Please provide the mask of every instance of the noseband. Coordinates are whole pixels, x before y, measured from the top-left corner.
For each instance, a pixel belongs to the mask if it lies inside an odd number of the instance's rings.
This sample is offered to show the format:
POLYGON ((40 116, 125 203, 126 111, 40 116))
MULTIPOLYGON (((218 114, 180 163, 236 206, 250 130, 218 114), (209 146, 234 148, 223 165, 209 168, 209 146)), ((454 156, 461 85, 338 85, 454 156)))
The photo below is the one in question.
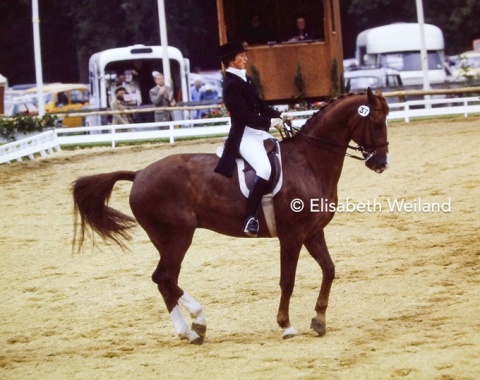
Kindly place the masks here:
MULTIPOLYGON (((375 144, 374 140, 374 136, 372 123, 369 123, 370 134, 372 142, 372 146, 365 147, 358 145, 354 147, 347 145, 348 148, 353 150, 360 151, 363 157, 359 157, 354 155, 352 155, 347 152, 345 156, 361 160, 366 162, 370 159, 377 154, 377 153, 376 149, 379 148, 384 147, 389 145, 389 144, 388 140, 386 143, 380 144, 375 144)), ((357 129, 358 125, 354 128, 357 129)), ((373 124, 377 124, 379 123, 375 123, 373 124)))

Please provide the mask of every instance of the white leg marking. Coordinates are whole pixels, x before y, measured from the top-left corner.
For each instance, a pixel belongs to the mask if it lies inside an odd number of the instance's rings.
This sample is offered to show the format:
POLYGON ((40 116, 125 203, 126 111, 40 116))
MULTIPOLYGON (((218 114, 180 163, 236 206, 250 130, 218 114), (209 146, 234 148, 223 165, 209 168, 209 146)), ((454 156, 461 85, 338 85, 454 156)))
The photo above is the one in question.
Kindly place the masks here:
POLYGON ((188 336, 188 332, 189 328, 184 318, 178 305, 174 307, 174 308, 170 314, 171 319, 174 325, 176 331, 179 336, 184 337, 188 336))
POLYGON ((188 339, 190 342, 196 339, 200 338, 195 332, 191 331, 186 322, 184 318, 178 305, 175 306, 170 314, 171 319, 174 325, 176 331, 179 337, 183 339, 188 339))
POLYGON ((178 301, 187 309, 190 314, 192 318, 195 318, 195 323, 206 326, 206 321, 201 304, 191 296, 188 293, 184 292, 183 296, 178 301))
POLYGON ((292 337, 298 335, 298 334, 297 330, 293 327, 287 327, 283 332, 282 336, 284 339, 292 337))

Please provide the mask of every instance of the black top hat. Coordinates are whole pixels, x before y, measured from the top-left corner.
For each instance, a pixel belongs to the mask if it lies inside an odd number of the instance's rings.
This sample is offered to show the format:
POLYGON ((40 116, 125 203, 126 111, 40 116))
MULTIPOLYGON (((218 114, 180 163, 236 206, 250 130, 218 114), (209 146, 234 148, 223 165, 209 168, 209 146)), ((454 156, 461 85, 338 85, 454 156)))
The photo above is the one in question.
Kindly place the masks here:
POLYGON ((243 45, 243 42, 239 40, 234 40, 236 41, 230 41, 225 44, 220 46, 220 59, 223 59, 229 56, 233 56, 239 53, 245 52, 246 51, 243 45))

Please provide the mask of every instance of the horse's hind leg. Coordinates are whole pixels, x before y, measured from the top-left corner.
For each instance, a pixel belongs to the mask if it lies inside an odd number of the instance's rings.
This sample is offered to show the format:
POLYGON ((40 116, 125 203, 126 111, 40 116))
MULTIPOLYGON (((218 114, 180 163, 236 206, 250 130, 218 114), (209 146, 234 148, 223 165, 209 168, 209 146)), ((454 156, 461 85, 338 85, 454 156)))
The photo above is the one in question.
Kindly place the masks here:
POLYGON ((203 340, 206 334, 206 320, 204 314, 203 309, 200 303, 184 291, 184 294, 180 297, 179 301, 189 312, 191 317, 195 318, 191 326, 193 331, 203 340))
POLYGON ((317 313, 316 317, 312 318, 311 325, 312 329, 316 331, 322 337, 326 332, 326 310, 328 306, 328 303, 331 286, 335 276, 335 267, 328 250, 325 240, 323 230, 322 232, 305 242, 305 246, 311 255, 319 264, 322 270, 323 277, 319 294, 316 304, 315 309, 317 313))
POLYGON ((178 285, 178 279, 182 262, 186 252, 192 242, 193 231, 179 230, 167 232, 167 229, 159 227, 159 231, 162 231, 162 236, 168 236, 168 239, 151 239, 154 244, 160 253, 161 258, 157 267, 152 276, 152 280, 156 283, 165 303, 177 333, 183 339, 187 339, 194 344, 201 344, 205 336, 206 328, 206 322, 202 307, 195 299, 181 289, 178 285), (195 319, 191 330, 188 325, 180 309, 178 303, 182 304, 195 319))

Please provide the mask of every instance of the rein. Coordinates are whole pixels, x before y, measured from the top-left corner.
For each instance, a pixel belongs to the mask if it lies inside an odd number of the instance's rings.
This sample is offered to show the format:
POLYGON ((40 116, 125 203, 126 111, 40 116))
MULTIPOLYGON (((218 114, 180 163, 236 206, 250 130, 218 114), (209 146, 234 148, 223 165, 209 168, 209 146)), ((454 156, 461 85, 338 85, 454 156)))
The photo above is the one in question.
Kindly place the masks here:
MULTIPOLYGON (((291 122, 284 123, 284 127, 285 137, 281 130, 280 132, 282 139, 289 139, 297 135, 302 137, 309 143, 317 147, 324 149, 333 153, 337 153, 336 151, 325 146, 326 144, 335 145, 339 147, 344 148, 350 149, 361 153, 363 157, 347 152, 345 154, 346 158, 347 157, 366 162, 370 159, 377 154, 376 150, 369 152, 361 145, 353 146, 349 144, 344 144, 329 140, 311 136, 309 136, 301 132, 301 128, 296 127, 291 124, 291 122)), ((377 146, 373 146, 374 149, 386 146, 390 144, 387 142, 377 146)))
POLYGON ((348 152, 345 153, 345 156, 354 159, 363 161, 367 161, 375 155, 377 151, 370 152, 366 151, 364 147, 360 145, 354 146, 347 144, 343 144, 328 140, 310 136, 300 132, 296 133, 305 139, 309 143, 315 146, 329 151, 334 153, 338 153, 335 150, 327 148, 324 144, 329 144, 338 146, 344 148, 350 149, 362 153, 362 157, 348 152))

